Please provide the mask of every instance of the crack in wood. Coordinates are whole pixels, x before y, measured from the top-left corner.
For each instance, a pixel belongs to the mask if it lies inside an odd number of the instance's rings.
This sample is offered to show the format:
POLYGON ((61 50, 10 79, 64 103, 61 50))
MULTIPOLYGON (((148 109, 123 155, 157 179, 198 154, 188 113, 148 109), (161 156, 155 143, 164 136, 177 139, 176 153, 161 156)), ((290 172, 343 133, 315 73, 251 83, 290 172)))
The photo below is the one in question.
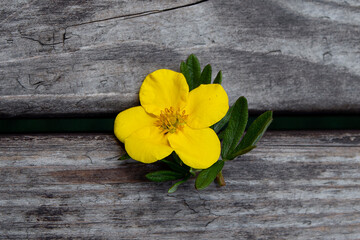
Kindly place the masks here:
POLYGON ((16 80, 21 87, 25 89, 29 89, 27 88, 20 82, 19 77, 18 76, 16 79, 16 80))
POLYGON ((205 228, 209 226, 208 225, 212 223, 219 218, 221 217, 219 216, 214 217, 212 220, 208 221, 205 225, 205 228))
POLYGON ((62 42, 58 42, 48 43, 44 43, 41 41, 37 39, 31 37, 25 36, 22 35, 21 38, 30 40, 34 41, 38 43, 42 46, 53 46, 58 45, 64 43, 62 42))
POLYGON ((128 14, 117 16, 107 18, 85 22, 67 26, 66 28, 65 26, 65 32, 67 28, 90 24, 95 23, 107 21, 117 19, 121 19, 125 20, 135 18, 142 17, 155 14, 159 14, 159 13, 171 11, 183 8, 189 7, 203 3, 208 1, 210 0, 202 0, 196 2, 179 6, 163 9, 157 10, 153 10, 136 13, 128 14))
POLYGON ((189 203, 185 200, 187 199, 183 199, 183 204, 190 210, 194 213, 198 213, 198 211, 197 211, 189 205, 189 203))
POLYGON ((64 47, 65 43, 66 40, 72 38, 70 37, 66 37, 67 34, 66 29, 67 31, 67 27, 64 28, 64 33, 62 35, 62 43, 64 47))

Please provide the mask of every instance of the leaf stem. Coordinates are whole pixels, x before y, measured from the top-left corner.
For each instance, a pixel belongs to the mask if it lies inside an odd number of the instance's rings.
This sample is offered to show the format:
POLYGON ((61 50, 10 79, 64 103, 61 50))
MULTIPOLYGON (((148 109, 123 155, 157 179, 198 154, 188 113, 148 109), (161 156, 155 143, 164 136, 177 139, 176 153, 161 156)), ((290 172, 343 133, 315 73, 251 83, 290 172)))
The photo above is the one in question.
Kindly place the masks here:
POLYGON ((220 187, 225 186, 226 184, 226 183, 222 174, 222 171, 221 171, 217 174, 216 179, 216 181, 220 187))

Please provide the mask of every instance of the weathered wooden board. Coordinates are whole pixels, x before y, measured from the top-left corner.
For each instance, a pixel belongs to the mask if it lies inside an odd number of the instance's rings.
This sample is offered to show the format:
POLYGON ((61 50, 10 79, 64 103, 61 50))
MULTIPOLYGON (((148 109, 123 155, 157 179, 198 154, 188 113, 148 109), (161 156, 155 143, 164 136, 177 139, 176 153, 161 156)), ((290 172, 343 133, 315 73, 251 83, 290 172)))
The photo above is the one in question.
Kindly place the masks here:
POLYGON ((257 149, 241 158, 226 164, 224 171, 228 185, 220 189, 214 185, 203 191, 194 191, 193 182, 185 183, 175 194, 167 194, 170 183, 152 183, 145 180, 143 175, 158 166, 138 164, 131 160, 123 162, 116 159, 123 152, 113 136, 104 134, 40 135, 0 135, 0 239, 58 239, 62 238, 111 239, 291 239, 357 239, 360 235, 360 131, 302 132, 268 132, 257 149))
POLYGON ((41 1, 0 1, 0 117, 16 116, 114 114, 137 103, 137 93, 142 81, 147 74, 159 68, 179 69, 179 63, 191 53, 197 54, 203 64, 212 63, 215 71, 222 69, 224 73, 224 84, 232 103, 240 94, 248 97, 250 111, 274 110, 288 112, 360 112, 360 27, 360 10, 358 1, 344 1, 340 0, 318 1, 275 0, 271 1, 249 0, 240 1, 236 0, 222 1, 211 0, 199 1, 192 0, 172 1, 161 0, 151 1, 52 1, 45 4, 41 1))

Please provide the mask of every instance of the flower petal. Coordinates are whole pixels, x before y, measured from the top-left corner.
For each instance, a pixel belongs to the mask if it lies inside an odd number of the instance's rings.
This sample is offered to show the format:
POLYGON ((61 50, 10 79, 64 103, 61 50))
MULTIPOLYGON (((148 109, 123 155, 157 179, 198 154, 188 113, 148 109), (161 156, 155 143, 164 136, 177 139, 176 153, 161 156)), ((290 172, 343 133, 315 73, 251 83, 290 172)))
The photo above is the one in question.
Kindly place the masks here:
POLYGON ((213 130, 209 128, 199 129, 193 129, 187 126, 185 126, 183 130, 168 136, 169 143, 185 164, 193 168, 200 169, 205 169, 209 167, 215 163, 219 159, 220 155, 220 142, 216 134, 213 130))
POLYGON ((195 128, 203 128, 208 127, 214 124, 219 121, 224 117, 227 112, 229 108, 228 101, 228 97, 223 87, 219 84, 210 84, 206 85, 201 85, 197 88, 193 89, 189 94, 188 104, 185 109, 188 116, 187 123, 190 127, 195 128))
POLYGON ((146 126, 154 126, 154 124, 156 120, 156 118, 146 113, 143 107, 139 106, 137 107, 130 108, 118 114, 115 120, 114 125, 114 132, 117 138, 122 142, 129 136, 134 132, 146 126))
POLYGON ((161 110, 172 107, 181 109, 186 106, 189 91, 189 87, 183 74, 169 70, 165 69, 160 69, 148 75, 145 79, 140 89, 139 96, 141 104, 147 112, 152 114, 159 115, 161 110))
POLYGON ((160 132, 161 131, 158 127, 152 126, 150 127, 145 127, 138 130, 125 139, 125 147, 126 151, 132 159, 145 163, 152 163, 158 160, 162 159, 171 154, 173 150, 170 146, 167 139, 166 135, 160 132))

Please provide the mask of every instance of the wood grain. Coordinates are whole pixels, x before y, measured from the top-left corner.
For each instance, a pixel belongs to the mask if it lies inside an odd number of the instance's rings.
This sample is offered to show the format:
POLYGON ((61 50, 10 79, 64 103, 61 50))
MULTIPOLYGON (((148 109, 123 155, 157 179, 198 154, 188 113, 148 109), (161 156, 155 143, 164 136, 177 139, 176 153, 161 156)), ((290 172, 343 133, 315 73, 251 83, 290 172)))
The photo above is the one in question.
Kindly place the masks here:
POLYGON ((178 191, 173 194, 165 193, 172 183, 152 183, 145 180, 144 174, 162 166, 140 164, 133 161, 117 161, 118 156, 123 153, 119 144, 113 136, 104 134, 0 135, 0 239, 166 239, 357 239, 360 235, 360 131, 300 132, 274 132, 266 133, 257 149, 239 159, 226 163, 224 173, 227 185, 221 189, 213 185, 203 191, 195 191, 193 185, 193 180, 179 187, 178 191))
POLYGON ((25 1, 0 2, 0 117, 66 115, 113 115, 126 108, 138 104, 137 94, 142 81, 147 74, 159 68, 179 69, 179 63, 191 53, 197 54, 203 64, 211 63, 215 71, 223 70, 225 87, 233 103, 238 96, 244 95, 248 98, 250 111, 255 112, 271 109, 280 112, 337 112, 360 113, 360 47, 360 10, 357 1, 311 1, 279 0, 268 1, 252 0, 238 1, 234 0, 224 1, 207 0, 203 1, 188 0, 168 1, 163 0, 149 1, 55 1, 45 4, 41 1, 25 1))

